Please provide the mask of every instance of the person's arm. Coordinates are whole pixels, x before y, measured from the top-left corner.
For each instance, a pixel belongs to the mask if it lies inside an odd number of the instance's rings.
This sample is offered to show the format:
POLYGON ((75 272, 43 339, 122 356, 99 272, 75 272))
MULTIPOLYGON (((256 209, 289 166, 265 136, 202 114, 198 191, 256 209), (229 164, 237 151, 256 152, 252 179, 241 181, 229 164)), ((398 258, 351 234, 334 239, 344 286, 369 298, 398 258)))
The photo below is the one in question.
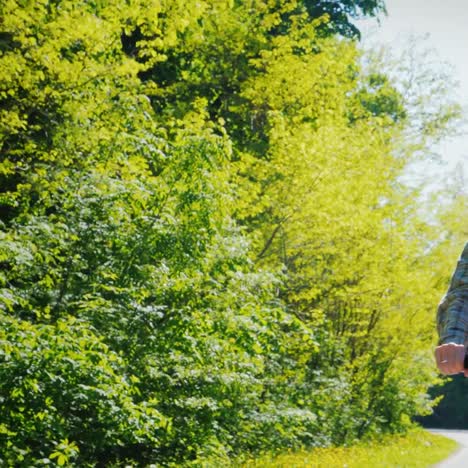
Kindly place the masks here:
MULTIPOLYGON (((464 368, 465 345, 468 344, 468 243, 467 243, 459 260, 448 291, 439 305, 437 313, 437 328, 439 336, 439 345, 436 349, 435 353, 437 366, 442 373, 448 375, 463 372, 464 368)), ((465 375, 468 376, 468 371, 465 371, 465 375)))

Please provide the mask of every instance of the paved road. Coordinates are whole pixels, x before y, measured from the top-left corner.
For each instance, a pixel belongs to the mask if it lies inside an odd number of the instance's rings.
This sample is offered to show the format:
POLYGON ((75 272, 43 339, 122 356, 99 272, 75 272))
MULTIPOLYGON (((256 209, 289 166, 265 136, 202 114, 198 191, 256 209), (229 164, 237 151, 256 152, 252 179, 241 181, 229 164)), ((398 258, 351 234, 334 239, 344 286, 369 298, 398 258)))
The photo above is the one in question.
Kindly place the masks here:
POLYGON ((447 459, 434 467, 441 468, 468 468, 468 430, 445 430, 431 429, 430 432, 437 433, 452 439, 459 443, 460 447, 454 454, 447 459))

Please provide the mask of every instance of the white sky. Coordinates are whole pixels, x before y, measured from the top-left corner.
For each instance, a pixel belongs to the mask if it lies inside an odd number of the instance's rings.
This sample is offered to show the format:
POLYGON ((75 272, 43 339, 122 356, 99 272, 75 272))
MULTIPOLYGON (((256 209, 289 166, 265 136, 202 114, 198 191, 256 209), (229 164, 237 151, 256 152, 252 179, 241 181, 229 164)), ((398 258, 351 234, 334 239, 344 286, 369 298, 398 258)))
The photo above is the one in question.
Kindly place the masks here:
MULTIPOLYGON (((428 35, 426 44, 435 50, 442 61, 449 62, 453 67, 454 79, 459 82, 459 89, 454 91, 459 98, 462 105, 468 109, 468 0, 386 0, 387 15, 380 18, 380 28, 375 20, 360 21, 357 25, 362 33, 362 41, 364 45, 369 42, 388 43, 397 48, 404 37, 428 35)), ((424 169, 429 174, 444 174, 442 184, 449 184, 455 168, 461 166, 465 175, 465 180, 468 181, 468 130, 466 135, 444 142, 437 150, 441 155, 443 164, 438 164, 434 162, 428 163, 424 169)))

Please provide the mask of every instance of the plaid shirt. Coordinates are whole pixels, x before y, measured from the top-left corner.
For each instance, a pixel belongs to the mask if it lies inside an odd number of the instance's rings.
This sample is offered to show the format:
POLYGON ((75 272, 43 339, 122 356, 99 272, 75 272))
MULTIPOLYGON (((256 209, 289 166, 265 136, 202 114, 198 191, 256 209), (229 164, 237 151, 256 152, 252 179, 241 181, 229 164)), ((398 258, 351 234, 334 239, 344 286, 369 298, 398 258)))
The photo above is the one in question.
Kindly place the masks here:
POLYGON ((468 347, 468 242, 466 244, 451 281, 449 289, 439 305, 437 313, 437 326, 439 337, 439 345, 452 342, 458 344, 464 344, 468 347))

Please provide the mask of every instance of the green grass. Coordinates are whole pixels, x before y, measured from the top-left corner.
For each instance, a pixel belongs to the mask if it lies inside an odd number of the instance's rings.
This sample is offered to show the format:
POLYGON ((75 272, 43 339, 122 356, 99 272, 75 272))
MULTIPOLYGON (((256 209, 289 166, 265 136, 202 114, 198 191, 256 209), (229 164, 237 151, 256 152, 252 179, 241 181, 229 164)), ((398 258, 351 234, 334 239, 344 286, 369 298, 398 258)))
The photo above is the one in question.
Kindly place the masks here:
POLYGON ((266 456, 255 460, 250 460, 242 465, 243 468, 261 468, 282 467, 286 468, 301 467, 318 467, 329 468, 333 467, 360 468, 397 467, 426 468, 442 460, 456 450, 457 443, 442 436, 432 434, 419 429, 410 432, 408 435, 399 437, 395 436, 382 439, 371 444, 362 444, 351 447, 323 448, 305 452, 283 454, 275 457, 266 456))

